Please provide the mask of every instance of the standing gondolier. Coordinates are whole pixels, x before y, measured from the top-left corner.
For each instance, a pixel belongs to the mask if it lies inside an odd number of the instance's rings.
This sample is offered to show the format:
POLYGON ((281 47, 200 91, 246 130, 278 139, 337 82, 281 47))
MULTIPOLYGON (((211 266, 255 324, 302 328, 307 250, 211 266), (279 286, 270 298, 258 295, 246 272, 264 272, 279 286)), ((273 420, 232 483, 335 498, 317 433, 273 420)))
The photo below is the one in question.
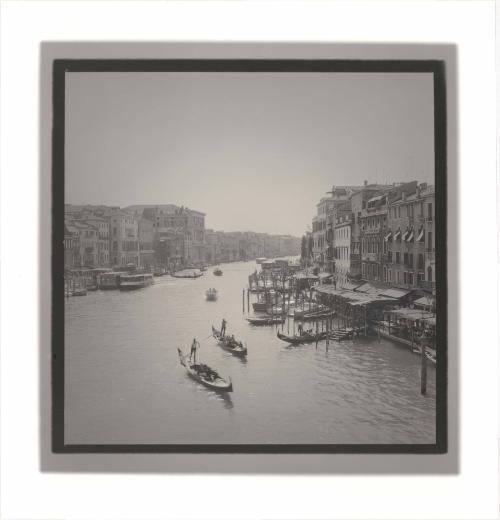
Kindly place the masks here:
POLYGON ((221 330, 221 336, 224 336, 225 334, 227 322, 226 322, 225 318, 222 319, 221 330))
POLYGON ((200 343, 194 338, 192 343, 191 346, 190 357, 190 361, 193 360, 193 363, 196 363, 196 352, 199 347, 200 347, 200 343))

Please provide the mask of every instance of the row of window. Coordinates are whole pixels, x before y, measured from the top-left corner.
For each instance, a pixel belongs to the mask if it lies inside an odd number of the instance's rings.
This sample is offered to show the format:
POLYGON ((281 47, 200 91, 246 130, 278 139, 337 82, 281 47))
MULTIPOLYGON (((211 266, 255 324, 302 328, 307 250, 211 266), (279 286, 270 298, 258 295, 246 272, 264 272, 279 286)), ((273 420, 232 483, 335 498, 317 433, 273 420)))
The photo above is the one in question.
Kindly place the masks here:
POLYGON ((371 280, 382 280, 389 283, 393 282, 397 284, 414 285, 415 281, 420 282, 433 282, 433 270, 431 266, 428 267, 426 273, 422 271, 415 273, 411 271, 406 271, 402 272, 398 270, 393 271, 393 270, 384 266, 382 272, 382 266, 380 264, 362 263, 362 275, 364 279, 371 280))
POLYGON ((414 217, 416 207, 418 206, 419 212, 418 212, 420 217, 424 217, 432 219, 433 215, 433 206, 432 202, 426 203, 422 202, 416 203, 403 204, 389 208, 392 218, 403 218, 407 217, 412 218, 414 217))

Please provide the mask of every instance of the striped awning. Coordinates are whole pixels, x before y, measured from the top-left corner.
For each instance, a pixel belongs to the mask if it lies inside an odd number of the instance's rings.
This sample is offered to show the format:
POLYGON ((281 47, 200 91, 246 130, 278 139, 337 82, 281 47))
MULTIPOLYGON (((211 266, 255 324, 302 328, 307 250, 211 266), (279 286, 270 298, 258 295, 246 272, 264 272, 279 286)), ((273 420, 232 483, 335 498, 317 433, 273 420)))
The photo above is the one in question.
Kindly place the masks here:
POLYGON ((394 240, 398 240, 400 238, 401 234, 401 230, 399 228, 394 235, 394 240))
POLYGON ((424 228, 422 227, 419 232, 418 236, 417 237, 417 241, 422 242, 420 241, 424 241, 424 228))
POLYGON ((402 240, 405 241, 407 236, 409 232, 409 231, 407 228, 406 230, 403 234, 402 236, 402 240))
POLYGON ((387 242, 391 239, 392 233, 392 231, 389 231, 387 235, 384 237, 384 241, 387 242))
POLYGON ((414 236, 414 232, 413 228, 412 228, 409 233, 406 239, 407 242, 411 242, 412 241, 414 236))

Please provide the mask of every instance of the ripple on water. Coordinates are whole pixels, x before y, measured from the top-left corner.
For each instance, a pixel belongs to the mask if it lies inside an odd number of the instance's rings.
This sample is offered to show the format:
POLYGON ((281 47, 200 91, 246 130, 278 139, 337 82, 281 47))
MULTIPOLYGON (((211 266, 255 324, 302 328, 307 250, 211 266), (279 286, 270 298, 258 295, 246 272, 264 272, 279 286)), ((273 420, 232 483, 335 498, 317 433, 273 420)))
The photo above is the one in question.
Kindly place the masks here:
POLYGON ((242 312, 242 290, 256 266, 254 262, 222 265, 224 276, 215 278, 210 271, 196 281, 167 277, 155 278, 155 285, 136 292, 102 291, 92 292, 84 297, 67 299, 65 304, 66 322, 66 438, 69 443, 403 443, 425 443, 434 441, 435 407, 435 369, 429 368, 428 396, 419 394, 419 357, 384 340, 364 338, 343 342, 322 342, 291 347, 276 337, 276 327, 251 327, 242 312), (234 392, 226 395, 215 393, 191 380, 178 361, 177 346, 188 352, 193 336, 202 342, 198 358, 233 380, 234 392), (244 361, 221 349, 210 336, 211 325, 219 326, 223 316, 228 322, 228 331, 248 344, 248 358, 244 361), (206 302, 205 291, 210 287, 216 287, 220 295, 216 302, 206 302))

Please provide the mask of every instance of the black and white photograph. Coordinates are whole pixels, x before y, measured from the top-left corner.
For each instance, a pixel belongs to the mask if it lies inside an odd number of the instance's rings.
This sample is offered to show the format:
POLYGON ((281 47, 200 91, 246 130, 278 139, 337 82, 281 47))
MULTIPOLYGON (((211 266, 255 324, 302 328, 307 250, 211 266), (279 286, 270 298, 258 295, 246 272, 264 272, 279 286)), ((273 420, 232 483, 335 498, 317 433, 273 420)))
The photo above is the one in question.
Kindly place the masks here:
POLYGON ((53 354, 53 450, 58 451, 191 451, 269 452, 402 452, 445 453, 447 444, 446 409, 447 344, 446 299, 446 99, 442 61, 240 60, 56 60, 54 64, 53 201, 53 354))

